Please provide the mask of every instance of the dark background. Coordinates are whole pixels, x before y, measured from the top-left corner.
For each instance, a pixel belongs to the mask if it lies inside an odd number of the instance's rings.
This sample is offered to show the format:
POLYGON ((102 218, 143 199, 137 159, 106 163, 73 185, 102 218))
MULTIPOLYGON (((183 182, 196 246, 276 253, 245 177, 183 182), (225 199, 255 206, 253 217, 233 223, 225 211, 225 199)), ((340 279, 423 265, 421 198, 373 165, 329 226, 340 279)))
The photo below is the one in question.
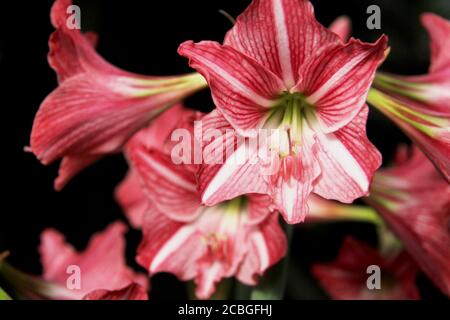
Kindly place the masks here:
MULTIPOLYGON (((1 178, 0 251, 8 250, 12 253, 8 261, 24 271, 40 274, 40 266, 37 251, 40 233, 47 227, 57 228, 79 249, 84 248, 91 234, 102 229, 109 223, 123 217, 119 208, 113 199, 113 190, 123 177, 127 167, 121 155, 108 157, 81 173, 62 192, 56 193, 52 188, 58 165, 43 167, 31 154, 23 153, 23 148, 28 145, 33 118, 41 102, 56 86, 56 78, 46 61, 48 37, 53 30, 49 21, 49 13, 52 1, 0 1, 0 57, 2 154, 1 178)), ((138 1, 87 0, 73 2, 82 8, 82 29, 95 31, 100 35, 98 50, 108 61, 126 70, 148 75, 166 75, 190 72, 186 60, 177 54, 177 45, 186 40, 221 40, 232 24, 217 11, 221 8, 235 17, 245 9, 251 0, 177 1, 138 1)), ((373 41, 383 33, 389 34, 392 53, 382 69, 392 72, 410 74, 425 72, 428 66, 429 54, 426 33, 419 23, 419 13, 430 10, 450 19, 450 0, 359 0, 313 1, 319 21, 328 26, 338 15, 347 14, 353 19, 354 36, 366 41, 373 41), (367 30, 366 25, 366 8, 373 3, 382 8, 382 30, 367 30)), ((290 276, 295 285, 289 288, 287 298, 320 298, 325 296, 307 273, 310 262, 333 260, 342 240, 348 233, 373 243, 376 239, 374 230, 369 224, 341 223, 316 226, 300 226, 296 232, 292 249, 294 258, 290 276)), ((372 110, 368 130, 370 139, 383 152, 385 163, 389 163, 396 145, 408 140, 388 121, 372 110)), ((151 297, 157 299, 184 297, 184 287, 171 276, 159 275, 153 279, 151 297)), ((207 111, 213 108, 209 92, 205 91, 188 100, 187 105, 207 111)), ((134 252, 140 238, 139 232, 131 231, 128 235, 128 255, 130 264, 138 268, 134 262, 134 252)), ((422 275, 419 282, 424 298, 443 298, 422 275)))

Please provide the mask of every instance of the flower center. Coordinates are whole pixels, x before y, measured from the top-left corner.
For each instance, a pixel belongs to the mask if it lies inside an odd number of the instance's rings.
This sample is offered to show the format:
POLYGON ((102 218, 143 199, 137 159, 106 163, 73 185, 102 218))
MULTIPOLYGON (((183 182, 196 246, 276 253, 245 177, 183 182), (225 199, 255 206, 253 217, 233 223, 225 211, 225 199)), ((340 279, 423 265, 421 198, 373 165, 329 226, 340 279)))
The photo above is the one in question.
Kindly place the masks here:
POLYGON ((242 214, 247 213, 248 201, 247 196, 241 196, 234 199, 221 203, 215 208, 211 207, 212 211, 204 213, 207 214, 217 214, 220 221, 217 226, 217 229, 212 232, 204 233, 202 238, 207 248, 206 254, 203 258, 207 261, 220 261, 226 263, 230 263, 232 249, 232 235, 236 233, 241 222, 242 214))
POLYGON ((313 105, 311 105, 301 93, 297 93, 283 92, 280 96, 278 104, 274 107, 272 109, 271 113, 266 122, 264 128, 269 129, 274 129, 274 133, 271 134, 270 145, 270 149, 277 151, 281 159, 291 156, 295 156, 299 152, 298 147, 301 146, 302 140, 302 134, 307 123, 308 119, 313 119, 310 117, 314 117, 315 110, 313 105))

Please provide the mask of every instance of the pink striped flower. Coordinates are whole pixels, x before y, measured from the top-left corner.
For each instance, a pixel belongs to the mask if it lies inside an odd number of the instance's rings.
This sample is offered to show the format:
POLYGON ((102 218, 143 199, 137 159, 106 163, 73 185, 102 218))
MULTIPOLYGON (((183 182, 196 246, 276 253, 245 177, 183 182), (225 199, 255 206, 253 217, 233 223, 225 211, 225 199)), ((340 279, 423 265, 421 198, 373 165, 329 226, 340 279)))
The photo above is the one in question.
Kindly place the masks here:
POLYGON ((52 229, 45 230, 41 236, 41 243, 39 249, 43 270, 42 276, 38 278, 21 272, 6 264, 1 266, 0 273, 12 286, 20 297, 28 299, 75 300, 87 299, 92 300, 142 300, 147 299, 148 280, 145 275, 136 273, 126 265, 125 254, 125 243, 124 234, 127 228, 121 221, 110 225, 106 230, 94 235, 91 239, 86 249, 82 252, 78 252, 70 245, 66 243, 63 235, 52 229))
POLYGON ((409 158, 406 149, 400 149, 397 165, 391 168, 381 170, 376 175, 371 190, 371 196, 366 199, 368 203, 377 209, 392 230, 402 241, 406 249, 416 261, 420 267, 435 284, 439 288, 450 297, 450 186, 435 169, 431 163, 418 148, 414 148, 409 158))
POLYGON ((97 54, 94 48, 95 37, 90 34, 83 35, 79 30, 67 28, 67 9, 71 4, 71 0, 56 0, 51 10, 51 21, 56 30, 50 37, 50 51, 48 59, 50 65, 58 75, 59 85, 42 103, 34 121, 29 150, 33 152, 42 163, 46 165, 62 158, 59 175, 55 182, 55 188, 59 190, 76 174, 106 154, 120 152, 123 145, 136 131, 145 126, 163 110, 175 104, 194 92, 206 86, 204 79, 197 74, 179 76, 159 77, 142 76, 124 71, 114 67, 97 54))
MULTIPOLYGON (((243 194, 258 193, 270 195, 288 223, 302 222, 308 210, 307 199, 311 193, 348 203, 367 194, 372 176, 381 163, 381 155, 366 137, 365 126, 368 112, 365 100, 377 67, 383 59, 387 40, 385 35, 372 45, 352 39, 344 43, 338 36, 321 25, 315 19, 312 5, 306 0, 254 0, 227 34, 223 45, 216 42, 206 41, 195 44, 191 41, 183 43, 178 50, 180 54, 190 59, 190 65, 203 75, 208 81, 217 110, 209 116, 210 127, 221 130, 234 129, 237 135, 249 139, 259 135, 261 129, 270 130, 273 134, 256 147, 240 147, 221 165, 205 165, 199 176, 203 204, 214 205, 243 194), (243 157, 245 161, 237 164, 235 160, 243 157), (275 169, 265 170, 275 164, 275 169)), ((224 134, 221 139, 230 144, 232 139, 224 134)), ((213 148, 210 143, 206 143, 205 148, 213 148)))
POLYGON ((431 57, 431 64, 428 74, 417 76, 400 76, 381 73, 377 75, 374 86, 369 95, 369 102, 381 111, 401 128, 421 149, 450 183, 450 21, 431 13, 422 14, 422 23, 428 31, 430 37, 431 57))
POLYGON ((417 266, 409 256, 403 252, 389 257, 382 256, 377 250, 363 243, 352 238, 347 238, 344 242, 337 258, 334 262, 323 264, 315 264, 312 269, 313 273, 323 287, 332 299, 339 300, 417 300, 420 298, 418 290, 416 286, 416 278, 418 270, 417 266), (367 280, 373 272, 372 269, 367 270, 371 266, 378 267, 380 272, 380 279, 379 288, 369 288, 367 283, 374 284, 367 280))
POLYGON ((126 149, 132 168, 138 175, 147 199, 147 208, 140 221, 143 233, 143 239, 139 247, 137 257, 138 263, 147 269, 151 275, 160 272, 170 272, 183 281, 194 280, 197 286, 196 295, 202 299, 208 298, 214 293, 216 285, 224 278, 235 277, 245 284, 252 285, 257 284, 257 276, 262 275, 264 271, 277 262, 285 255, 287 244, 286 238, 278 222, 278 215, 270 211, 270 198, 264 195, 249 194, 209 207, 202 206, 196 182, 196 165, 174 164, 171 153, 170 132, 167 128, 181 127, 193 129, 193 121, 201 115, 178 106, 163 114, 148 130, 143 130, 131 139, 126 149), (158 132, 159 141, 166 141, 162 145, 153 143, 154 132, 158 132))

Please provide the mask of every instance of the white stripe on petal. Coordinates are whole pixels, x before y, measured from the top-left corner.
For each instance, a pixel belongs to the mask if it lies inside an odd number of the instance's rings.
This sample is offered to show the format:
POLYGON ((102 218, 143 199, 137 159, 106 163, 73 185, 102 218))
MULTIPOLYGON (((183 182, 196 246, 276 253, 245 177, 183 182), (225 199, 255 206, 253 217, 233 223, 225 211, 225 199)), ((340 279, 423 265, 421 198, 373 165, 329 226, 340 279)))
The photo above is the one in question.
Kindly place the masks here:
POLYGON ((149 272, 152 273, 156 272, 159 266, 173 253, 182 246, 184 245, 186 240, 195 232, 195 228, 192 226, 185 226, 180 229, 172 236, 168 242, 166 242, 155 256, 149 268, 149 272))
POLYGON ((228 157, 226 161, 208 185, 204 192, 202 196, 202 203, 208 203, 208 201, 224 184, 230 183, 229 178, 238 170, 244 165, 253 165, 251 164, 247 164, 250 156, 257 157, 257 152, 252 143, 249 147, 246 143, 242 143, 235 152, 228 157))
POLYGON ((258 231, 253 234, 252 239, 256 247, 260 261, 258 262, 260 263, 259 270, 262 272, 266 270, 269 266, 270 265, 270 261, 269 254, 265 239, 263 235, 260 231, 258 231))
POLYGON ((265 107, 269 107, 273 106, 274 102, 265 98, 258 94, 224 69, 219 66, 213 62, 207 59, 202 56, 197 54, 191 53, 191 58, 195 58, 197 61, 216 73, 224 80, 228 82, 233 88, 235 90, 256 104, 265 107))
POLYGON ((189 181, 183 179, 178 175, 165 166, 160 164, 159 162, 154 160, 147 154, 143 153, 143 158, 146 163, 156 171, 160 175, 172 183, 189 191, 193 192, 197 192, 197 188, 196 185, 189 181))
POLYGON ((277 34, 277 49, 281 66, 284 82, 289 89, 295 85, 295 79, 293 74, 291 58, 290 50, 289 37, 282 0, 273 0, 273 10, 276 28, 277 34))
POLYGON ((360 188, 364 191, 368 190, 369 186, 369 182, 367 177, 364 171, 356 160, 341 141, 332 134, 325 134, 317 132, 320 142, 331 158, 336 161, 350 178, 358 184, 360 188))
POLYGON ((312 104, 316 103, 326 95, 329 91, 333 89, 340 80, 343 77, 354 68, 358 64, 366 58, 371 52, 369 51, 365 51, 349 61, 343 66, 325 83, 307 98, 308 102, 312 104))

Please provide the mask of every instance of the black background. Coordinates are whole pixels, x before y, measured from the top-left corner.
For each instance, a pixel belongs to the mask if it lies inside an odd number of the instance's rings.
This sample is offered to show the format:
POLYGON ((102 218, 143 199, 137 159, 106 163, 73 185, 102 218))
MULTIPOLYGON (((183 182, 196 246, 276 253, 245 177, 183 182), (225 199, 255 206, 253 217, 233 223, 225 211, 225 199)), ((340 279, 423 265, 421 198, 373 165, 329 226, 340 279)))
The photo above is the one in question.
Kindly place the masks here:
MULTIPOLYGON (((0 251, 7 250, 11 251, 10 262, 24 271, 39 274, 40 266, 37 251, 40 233, 47 227, 57 228, 79 249, 84 248, 91 234, 102 229, 110 222, 124 217, 113 199, 113 190, 123 177, 128 167, 120 154, 108 157, 81 173, 62 192, 56 193, 52 188, 58 165, 43 167, 31 154, 23 153, 23 148, 28 145, 33 119, 41 101, 56 87, 56 78, 46 61, 48 35, 53 31, 49 21, 49 13, 52 1, 0 1, 0 87, 2 155, 1 176, 0 251)), ((74 2, 82 7, 82 29, 95 31, 100 35, 98 50, 108 61, 121 68, 142 74, 157 75, 181 74, 190 71, 186 60, 177 54, 177 45, 186 40, 221 40, 232 24, 217 11, 221 8, 235 17, 249 4, 250 0, 176 1, 138 1, 86 0, 74 2)), ((388 71, 409 74, 426 72, 429 54, 426 33, 419 23, 419 13, 429 10, 450 18, 450 0, 345 0, 335 1, 313 0, 318 20, 328 26, 337 15, 348 14, 353 20, 353 35, 365 41, 373 41, 383 33, 389 34, 392 55, 382 68, 388 71), (366 25, 366 8, 373 3, 382 8, 382 30, 367 30, 366 25)), ((350 234, 370 242, 375 242, 375 232, 369 224, 341 223, 336 225, 300 226, 294 238, 293 251, 295 267, 291 277, 300 278, 301 285, 288 289, 288 298, 321 298, 325 295, 306 274, 310 263, 314 261, 328 261, 333 259, 344 236, 350 234)), ((368 131, 370 139, 382 151, 386 164, 392 159, 393 151, 398 144, 408 140, 391 124, 372 109, 368 131)), ((153 280, 152 298, 184 298, 184 286, 170 276, 160 275, 153 280)), ((209 92, 205 91, 188 100, 187 105, 207 111, 213 108, 209 92)), ((128 233, 129 247, 127 254, 131 265, 138 268, 133 261, 135 249, 140 237, 138 231, 128 233)), ((423 276, 418 279, 424 298, 442 298, 423 276)))

